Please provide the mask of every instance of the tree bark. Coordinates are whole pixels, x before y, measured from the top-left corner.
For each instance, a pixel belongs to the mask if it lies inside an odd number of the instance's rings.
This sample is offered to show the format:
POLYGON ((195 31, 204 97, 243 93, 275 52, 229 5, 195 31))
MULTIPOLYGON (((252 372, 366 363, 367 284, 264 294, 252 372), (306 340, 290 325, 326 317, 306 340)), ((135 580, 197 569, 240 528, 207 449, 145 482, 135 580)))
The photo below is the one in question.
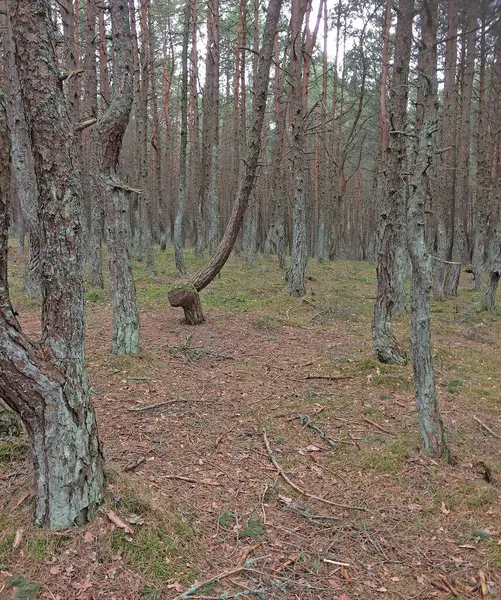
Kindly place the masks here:
POLYGON ((5 29, 4 41, 8 90, 7 116, 10 124, 11 136, 11 171, 16 190, 22 210, 24 222, 27 226, 30 242, 28 259, 25 268, 23 291, 29 298, 39 298, 41 293, 40 280, 40 228, 37 216, 38 190, 33 161, 30 138, 21 98, 21 89, 14 56, 11 24, 7 18, 5 29))
POLYGON ((127 193, 131 190, 120 182, 116 171, 123 137, 129 120, 133 94, 132 65, 132 45, 127 5, 126 0, 110 0, 113 44, 115 60, 115 76, 108 109, 100 117, 94 128, 93 149, 93 171, 96 175, 96 184, 99 190, 99 197, 104 198, 107 240, 113 315, 113 338, 111 350, 113 354, 134 354, 139 352, 140 336, 140 324, 136 293, 129 250, 130 242, 127 193))
POLYGON ((373 320, 373 349, 379 360, 384 363, 405 364, 407 360, 405 352, 399 347, 393 331, 392 318, 401 312, 402 295, 405 300, 405 281, 402 276, 405 272, 405 263, 400 246, 405 240, 405 213, 406 191, 405 178, 402 178, 407 150, 407 137, 405 133, 407 122, 408 80, 410 56, 411 52, 414 0, 400 0, 396 34, 394 67, 390 86, 389 113, 389 121, 392 126, 384 153, 385 161, 383 166, 384 186, 382 209, 379 219, 377 247, 377 277, 378 287, 373 320))
POLYGON ((182 306, 185 314, 185 323, 190 324, 199 324, 203 322, 203 316, 198 292, 205 288, 217 275, 227 260, 234 246, 254 186, 258 160, 262 142, 261 135, 264 120, 269 82, 269 74, 275 38, 282 0, 269 0, 266 20, 259 57, 257 79, 255 83, 252 122, 244 164, 240 178, 237 194, 228 223, 220 243, 208 263, 197 273, 191 279, 187 288, 185 283, 171 289, 168 295, 170 306, 182 306))
POLYGON ((438 458, 448 454, 448 450, 443 423, 438 404, 435 385, 432 357, 430 324, 432 276, 431 257, 427 249, 425 234, 425 205, 429 187, 428 171, 434 159, 435 137, 438 121, 437 90, 436 39, 437 0, 423 0, 421 15, 421 65, 423 70, 420 74, 420 83, 423 87, 423 101, 422 126, 419 132, 417 155, 411 172, 407 217, 407 239, 412 268, 411 342, 414 383, 420 430, 423 447, 426 454, 438 458))
POLYGON ((181 65, 182 70, 181 83, 181 96, 180 101, 181 107, 181 122, 180 139, 179 162, 178 197, 178 203, 174 229, 174 242, 175 260, 176 268, 179 274, 184 275, 186 271, 183 248, 183 232, 185 205, 185 201, 187 182, 187 168, 188 116, 188 52, 190 25, 191 5, 187 3, 185 9, 184 16, 185 20, 183 28, 182 50, 181 65))
MULTIPOLYGON (((35 519, 38 524, 56 528, 67 528, 85 523, 92 517, 102 500, 103 480, 103 459, 84 366, 85 315, 84 310, 83 261, 81 246, 81 184, 73 131, 65 104, 54 53, 53 30, 48 1, 38 0, 28 3, 18 0, 8 0, 8 11, 12 26, 16 60, 27 121, 32 136, 34 164, 39 190, 38 213, 42 219, 42 349, 35 349, 24 336, 10 305, 7 281, 7 208, 5 194, 0 192, 0 372, 0 394, 7 404, 22 417, 32 444, 37 492, 35 519)), ((7 139, 3 131, 0 140, 7 139)))
POLYGON ((445 294, 449 296, 457 296, 461 270, 461 266, 469 255, 467 244, 467 218, 469 198, 469 177, 471 133, 471 113, 476 45, 477 17, 477 2, 466 2, 467 12, 467 19, 463 29, 468 33, 463 33, 464 41, 466 45, 466 51, 461 90, 459 141, 454 194, 453 225, 453 240, 451 260, 454 264, 449 265, 445 283, 445 294))

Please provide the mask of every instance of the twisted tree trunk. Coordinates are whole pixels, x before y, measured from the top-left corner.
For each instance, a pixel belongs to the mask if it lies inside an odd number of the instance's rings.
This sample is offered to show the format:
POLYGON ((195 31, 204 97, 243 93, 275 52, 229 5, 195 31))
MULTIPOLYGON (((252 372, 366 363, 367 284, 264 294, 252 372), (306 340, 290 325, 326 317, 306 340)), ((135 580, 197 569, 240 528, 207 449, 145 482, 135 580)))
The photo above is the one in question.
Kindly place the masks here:
POLYGON ((63 95, 54 52, 53 28, 48 1, 37 0, 27 3, 20 0, 8 0, 8 14, 12 24, 16 65, 19 75, 26 117, 32 136, 34 164, 39 190, 38 213, 42 220, 42 254, 41 267, 43 296, 42 317, 42 348, 35 348, 24 336, 10 304, 7 280, 7 246, 8 216, 5 172, 8 167, 5 122, 0 120, 0 279, 0 395, 9 406, 21 416, 32 444, 37 492, 35 518, 37 523, 55 528, 67 528, 88 522, 101 502, 103 486, 103 458, 84 365, 85 314, 84 309, 83 262, 81 247, 81 183, 74 136, 63 95))

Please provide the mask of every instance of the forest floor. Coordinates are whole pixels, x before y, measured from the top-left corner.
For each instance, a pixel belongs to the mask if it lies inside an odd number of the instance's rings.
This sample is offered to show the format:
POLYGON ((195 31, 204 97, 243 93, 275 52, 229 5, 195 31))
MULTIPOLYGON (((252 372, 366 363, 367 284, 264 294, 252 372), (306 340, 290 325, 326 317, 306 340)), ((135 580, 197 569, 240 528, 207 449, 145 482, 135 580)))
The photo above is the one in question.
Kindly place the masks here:
MULTIPOLYGON (((459 297, 433 306, 433 340, 438 394, 456 464, 434 461, 421 453, 410 366, 392 367, 376 363, 371 350, 371 318, 375 292, 375 267, 365 263, 309 264, 306 297, 290 299, 275 261, 261 258, 248 267, 242 257, 232 257, 219 278, 202 294, 206 323, 195 328, 181 324, 182 312, 167 305, 167 285, 177 280, 171 253, 157 254, 159 276, 149 280, 143 263, 136 263, 137 286, 141 309, 142 351, 137 357, 110 356, 110 299, 106 291, 88 290, 88 366, 101 437, 106 450, 108 482, 105 504, 90 525, 66 532, 48 532, 31 526, 34 502, 31 460, 26 440, 0 444, 0 598, 93 599, 119 600, 146 599, 397 599, 501 598, 501 316, 477 312, 480 295, 473 291, 469 274, 464 276, 459 297), (277 464, 296 489, 278 473, 277 464), (118 517, 127 531, 111 522, 118 517)), ((38 303, 25 300, 20 293, 23 257, 12 251, 10 268, 12 293, 24 329, 36 340, 40 330, 38 303)), ((408 316, 396 322, 397 337, 408 348, 408 316)), ((191 271, 200 263, 189 257, 191 271)))

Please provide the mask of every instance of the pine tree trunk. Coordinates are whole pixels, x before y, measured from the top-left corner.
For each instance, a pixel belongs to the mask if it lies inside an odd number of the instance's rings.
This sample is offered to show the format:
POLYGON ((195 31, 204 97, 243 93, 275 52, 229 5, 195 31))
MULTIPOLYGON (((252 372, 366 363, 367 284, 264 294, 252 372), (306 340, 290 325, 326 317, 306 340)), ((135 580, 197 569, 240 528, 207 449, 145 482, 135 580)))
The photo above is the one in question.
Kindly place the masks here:
MULTIPOLYGON (((35 349, 24 336, 10 306, 7 282, 7 207, 5 191, 0 189, 0 371, 0 394, 7 404, 22 417, 32 444, 37 492, 35 519, 38 524, 56 528, 67 528, 85 523, 92 517, 102 500, 103 480, 103 459, 84 366, 85 315, 84 310, 83 261, 81 239, 81 206, 82 192, 73 132, 59 82, 53 43, 53 29, 48 2, 41 0, 26 3, 19 0, 8 0, 9 16, 12 24, 16 62, 33 145, 34 165, 39 190, 38 213, 43 220, 41 269, 43 293, 41 350, 35 349), (46 152, 44 148, 57 148, 58 152, 46 152)), ((5 171, 5 153, 2 153, 0 180, 5 171)), ((0 144, 5 151, 6 132, 0 133, 0 144)))
POLYGON ((380 362, 395 364, 405 364, 407 360, 405 352, 399 347, 393 331, 392 318, 401 312, 402 297, 405 298, 405 282, 406 262, 402 247, 404 242, 406 189, 405 180, 401 174, 404 169, 407 150, 407 138, 404 132, 407 122, 408 78, 412 38, 412 29, 414 0, 400 0, 396 31, 395 62, 390 86, 389 121, 392 125, 392 129, 389 133, 387 146, 384 151, 384 188, 381 213, 379 219, 377 243, 377 277, 378 287, 373 320, 373 348, 380 362))
POLYGON ((445 293, 449 296, 457 296, 461 270, 461 266, 469 255, 467 244, 467 218, 469 198, 469 184, 471 121, 471 110, 473 87, 476 46, 477 14, 477 2, 467 2, 467 22, 465 23, 463 36, 466 48, 461 89, 461 111, 458 141, 459 143, 454 194, 454 226, 452 253, 452 260, 454 264, 450 263, 445 284, 445 293))
POLYGON ((269 0, 268 8, 259 58, 257 79, 255 83, 252 123, 248 140, 248 146, 236 197, 229 220, 222 239, 208 263, 185 284, 175 286, 169 291, 168 298, 171 306, 182 306, 185 314, 185 322, 191 325, 203 323, 202 309, 198 292, 205 288, 217 275, 229 257, 236 241, 250 197, 254 188, 257 167, 262 141, 261 136, 264 120, 269 79, 269 74, 273 52, 274 38, 276 33, 282 0, 269 0))
POLYGON ((183 31, 182 48, 182 58, 181 99, 180 97, 181 109, 181 127, 180 136, 178 194, 178 203, 174 229, 174 245, 176 269, 180 275, 184 275, 186 271, 183 248, 183 231, 185 207, 185 201, 187 182, 187 153, 188 131, 188 52, 190 25, 191 5, 187 3, 185 9, 185 19, 183 31))
POLYGON ((134 354, 139 352, 140 334, 140 327, 136 293, 129 250, 130 238, 127 193, 131 190, 120 182, 116 170, 122 141, 129 119, 132 102, 133 87, 132 72, 132 50, 129 21, 126 0, 112 0, 110 4, 112 21, 112 32, 115 62, 115 74, 110 103, 107 110, 102 114, 94 127, 93 153, 96 177, 96 185, 99 190, 99 197, 104 199, 107 240, 113 315, 113 338, 111 350, 113 354, 134 354))
POLYGON ((434 161, 435 135, 438 120, 437 95, 436 35, 437 0, 424 0, 421 12, 421 62, 423 70, 420 80, 423 90, 423 103, 422 126, 419 132, 417 155, 412 169, 407 214, 408 244, 412 267, 411 338, 412 359, 416 400, 422 442, 425 453, 436 458, 444 457, 448 451, 444 427, 438 405, 432 360, 430 321, 431 306, 432 270, 431 258, 427 249, 425 235, 425 205, 429 187, 428 170, 434 161))
POLYGON ((8 90, 7 116, 10 124, 11 136, 11 164, 12 176, 20 203, 24 220, 27 226, 30 242, 29 253, 25 268, 23 287, 24 293, 30 298, 39 298, 41 293, 40 280, 40 227, 37 216, 38 190, 35 174, 31 146, 22 99, 20 83, 15 61, 11 26, 7 18, 5 30, 4 41, 8 90))

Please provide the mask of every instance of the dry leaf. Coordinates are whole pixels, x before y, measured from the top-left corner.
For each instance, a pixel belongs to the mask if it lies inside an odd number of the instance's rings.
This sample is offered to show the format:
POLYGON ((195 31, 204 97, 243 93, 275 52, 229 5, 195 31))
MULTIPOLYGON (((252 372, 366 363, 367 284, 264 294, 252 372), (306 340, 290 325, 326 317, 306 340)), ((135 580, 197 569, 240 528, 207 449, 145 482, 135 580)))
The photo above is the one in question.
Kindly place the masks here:
POLYGON ((118 527, 122 529, 127 533, 133 534, 134 530, 130 527, 116 515, 113 511, 108 511, 107 515, 110 521, 118 527))
POLYGON ((94 539, 94 535, 89 531, 87 531, 84 535, 83 541, 85 542, 83 543, 92 543, 94 539))
POLYGON ((4 577, 12 577, 12 573, 9 572, 4 570, 0 570, 0 575, 4 577))
POLYGON ((289 497, 284 497, 286 496, 279 495, 278 498, 280 501, 286 504, 291 504, 293 503, 293 499, 289 497))
POLYGON ((448 515, 450 512, 451 511, 447 509, 445 504, 443 501, 441 504, 441 512, 446 515, 448 515))
POLYGON ((56 566, 52 566, 49 571, 53 575, 59 575, 62 569, 62 565, 54 565, 56 566))
POLYGON ((476 550, 477 549, 475 545, 471 544, 464 544, 457 546, 460 548, 476 550))
POLYGON ((84 590, 84 591, 92 587, 92 584, 87 582, 88 583, 73 583, 72 586, 74 589, 79 590, 84 590))
POLYGON ((13 549, 17 549, 20 544, 22 540, 24 530, 22 529, 24 528, 17 529, 13 543, 13 549))
POLYGON ((420 511, 423 509, 422 505, 416 504, 410 504, 406 507, 410 510, 413 511, 420 511))
POLYGON ((329 579, 328 582, 329 586, 334 589, 340 589, 340 587, 341 587, 337 581, 333 579, 329 579))
POLYGON ((381 588, 377 588, 376 591, 384 593, 388 591, 385 587, 379 587, 381 588))
POLYGON ((322 449, 314 445, 309 445, 304 449, 308 452, 318 452, 322 449))
POLYGON ((169 589, 173 589, 178 592, 180 593, 183 591, 183 587, 179 582, 175 582, 166 586, 169 589))
POLYGON ((342 578, 349 582, 351 579, 348 571, 346 567, 342 566, 340 568, 340 574, 342 578))
POLYGON ((347 594, 343 593, 339 598, 338 600, 349 600, 349 598, 347 594))

